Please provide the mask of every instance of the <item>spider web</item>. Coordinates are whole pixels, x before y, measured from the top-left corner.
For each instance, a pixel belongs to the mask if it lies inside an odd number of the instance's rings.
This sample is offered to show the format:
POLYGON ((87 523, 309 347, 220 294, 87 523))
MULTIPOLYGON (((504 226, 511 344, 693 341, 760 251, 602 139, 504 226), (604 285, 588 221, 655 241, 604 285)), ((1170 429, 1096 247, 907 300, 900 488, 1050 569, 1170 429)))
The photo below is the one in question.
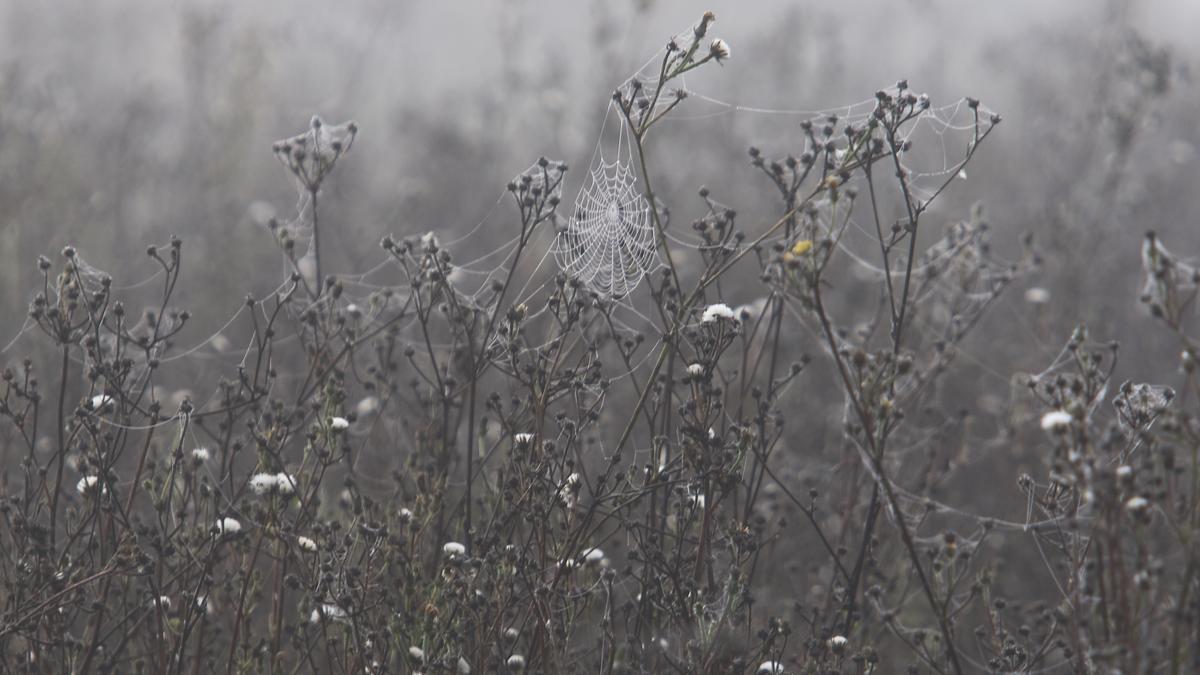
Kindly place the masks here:
POLYGON ((561 268, 569 274, 580 279, 606 297, 623 298, 636 288, 645 274, 652 271, 660 264, 655 242, 655 233, 648 203, 638 190, 636 178, 627 163, 619 159, 610 163, 601 157, 593 165, 584 185, 577 197, 573 216, 557 240, 557 257, 561 268))

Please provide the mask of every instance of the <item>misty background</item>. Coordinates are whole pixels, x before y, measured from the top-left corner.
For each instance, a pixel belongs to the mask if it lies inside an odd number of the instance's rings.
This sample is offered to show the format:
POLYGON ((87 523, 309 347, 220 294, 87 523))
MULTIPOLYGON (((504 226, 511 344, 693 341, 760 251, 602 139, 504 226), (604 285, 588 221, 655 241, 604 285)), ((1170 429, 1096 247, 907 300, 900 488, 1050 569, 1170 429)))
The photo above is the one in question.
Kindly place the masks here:
MULTIPOLYGON (((1105 1, 970 3, 942 0, 882 2, 442 2, 193 2, 65 0, 45 3, 5 2, 0 9, 0 278, 0 347, 11 345, 39 279, 35 259, 72 243, 88 263, 115 276, 117 287, 139 284, 154 273, 144 248, 178 234, 185 241, 185 268, 179 302, 197 318, 192 338, 203 339, 236 311, 245 293, 262 295, 277 287, 284 269, 265 222, 295 215, 296 189, 271 152, 271 142, 303 131, 314 113, 333 123, 355 119, 361 134, 322 196, 323 264, 328 274, 362 273, 384 258, 377 245, 384 233, 407 237, 432 230, 451 240, 486 225, 455 249, 456 259, 475 259, 512 237, 509 204, 492 211, 507 181, 543 155, 572 165, 564 202, 580 187, 612 90, 706 8, 718 15, 712 32, 732 45, 733 57, 721 68, 707 69, 697 87, 725 101, 765 108, 824 109, 861 101, 902 78, 941 105, 972 95, 1005 120, 929 220, 939 229, 981 204, 994 228, 993 245, 1015 257, 1023 236, 1031 233, 1045 264, 1009 292, 967 346, 969 358, 959 362, 984 405, 1009 396, 1009 375, 1046 367, 1077 322, 1088 321, 1095 339, 1123 341, 1122 367, 1144 379, 1169 378, 1178 368, 1177 352, 1165 332, 1145 330, 1146 312, 1138 304, 1140 238, 1151 228, 1184 258, 1200 252, 1197 179, 1193 29, 1200 21, 1198 3, 1105 1), (1049 304, 1031 305, 1022 294, 1033 285, 1050 291, 1049 304)), ((780 212, 774 190, 750 165, 746 151, 754 143, 776 157, 791 151, 786 124, 752 115, 719 115, 687 124, 688 100, 651 149, 662 177, 658 192, 683 223, 703 213, 694 191, 703 183, 742 214, 740 224, 753 235, 780 212)), ((20 338, 2 356, 6 364, 23 356, 20 338)), ((729 303, 751 302, 734 288, 729 303)))

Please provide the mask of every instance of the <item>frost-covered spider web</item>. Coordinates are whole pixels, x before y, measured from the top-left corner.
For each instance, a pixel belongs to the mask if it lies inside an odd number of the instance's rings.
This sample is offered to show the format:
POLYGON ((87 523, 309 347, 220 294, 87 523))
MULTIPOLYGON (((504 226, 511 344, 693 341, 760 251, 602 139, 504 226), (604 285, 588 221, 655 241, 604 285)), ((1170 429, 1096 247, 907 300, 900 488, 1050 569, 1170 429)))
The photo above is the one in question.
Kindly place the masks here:
POLYGON ((569 274, 580 279, 606 297, 624 298, 638 285, 644 275, 659 265, 655 241, 654 226, 647 201, 637 189, 637 180, 627 163, 617 160, 610 163, 601 158, 592 168, 577 198, 573 215, 557 240, 557 254, 560 266, 569 274))
POLYGON ((630 133, 617 113, 616 104, 610 101, 586 176, 566 225, 559 232, 553 249, 560 268, 606 298, 625 299, 639 284, 643 277, 661 264, 656 246, 655 219, 651 206, 639 188, 639 179, 633 166, 634 153, 630 133))

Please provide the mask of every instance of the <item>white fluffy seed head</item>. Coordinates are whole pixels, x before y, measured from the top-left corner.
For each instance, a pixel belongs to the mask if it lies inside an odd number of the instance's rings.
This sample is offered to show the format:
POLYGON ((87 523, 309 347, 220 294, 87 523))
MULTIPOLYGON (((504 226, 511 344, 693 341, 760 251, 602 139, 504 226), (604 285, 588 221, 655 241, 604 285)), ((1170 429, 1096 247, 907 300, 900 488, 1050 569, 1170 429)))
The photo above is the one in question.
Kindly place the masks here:
POLYGON ((765 661, 759 665, 756 671, 756 675, 778 675, 784 673, 784 666, 780 663, 776 661, 765 661))
POLYGON ((281 472, 275 475, 276 488, 281 494, 290 495, 296 491, 296 482, 295 477, 285 472, 281 472))
POLYGON ((206 448, 200 447, 192 450, 191 455, 193 460, 198 463, 202 463, 208 461, 210 458, 210 451, 206 448))
POLYGON ((1068 412, 1055 410, 1044 414, 1041 419, 1041 426, 1043 430, 1049 433, 1060 433, 1065 432, 1073 421, 1073 417, 1068 412))
POLYGON ((1149 500, 1141 496, 1135 496, 1126 501, 1125 508, 1132 513, 1139 513, 1143 512, 1149 508, 1150 504, 1149 500))
POLYGON ((350 424, 346 418, 342 417, 333 417, 330 421, 330 428, 336 432, 340 432, 349 428, 350 424))
POLYGON ((718 38, 713 40, 710 46, 710 53, 712 54, 713 58, 719 61, 730 58, 731 51, 728 45, 723 39, 718 38))
POLYGON ((297 540, 298 546, 303 550, 310 552, 316 552, 318 549, 317 543, 311 538, 300 536, 297 540))
POLYGON ((509 669, 518 672, 520 672, 524 670, 526 663, 525 656, 518 654, 513 654, 507 659, 506 663, 509 669))
POLYGON ((276 474, 261 473, 257 473, 249 480, 249 485, 256 495, 263 495, 271 491, 276 488, 278 480, 276 474))
POLYGON ((420 647, 414 646, 410 646, 408 652, 411 658, 417 661, 423 662, 425 657, 424 651, 420 647))
POLYGON ((83 494, 87 494, 93 491, 99 484, 100 480, 98 476, 92 475, 81 477, 81 479, 77 482, 76 488, 78 493, 83 494))
POLYGON ((722 319, 727 320, 735 320, 735 316, 733 310, 727 305, 723 303, 716 303, 708 306, 702 314, 701 323, 712 323, 722 319))
POLYGON ((835 635, 829 639, 829 647, 836 653, 840 653, 845 650, 848 643, 848 641, 846 637, 839 635, 835 635))
POLYGON ((357 404, 355 409, 358 417, 366 417, 378 411, 380 407, 380 398, 373 396, 369 396, 360 400, 357 404))
POLYGON ((704 374, 704 366, 699 363, 692 363, 687 368, 687 374, 693 377, 698 377, 704 374))
POLYGON ((215 525, 218 533, 225 535, 232 535, 240 532, 242 528, 241 523, 236 519, 229 517, 224 517, 218 520, 217 520, 215 525))
POLYGON ((466 556, 466 549, 463 544, 456 542, 448 542, 443 545, 442 551, 444 555, 449 558, 460 558, 466 556))

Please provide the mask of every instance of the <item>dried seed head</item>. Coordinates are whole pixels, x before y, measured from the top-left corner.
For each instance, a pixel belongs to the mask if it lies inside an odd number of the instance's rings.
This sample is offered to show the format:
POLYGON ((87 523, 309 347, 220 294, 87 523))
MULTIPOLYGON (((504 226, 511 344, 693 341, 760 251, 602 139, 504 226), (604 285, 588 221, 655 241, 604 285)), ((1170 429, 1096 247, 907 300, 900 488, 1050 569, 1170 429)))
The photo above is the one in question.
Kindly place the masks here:
POLYGON ((721 62, 722 60, 730 58, 731 52, 729 45, 722 39, 716 38, 710 45, 710 54, 716 61, 721 62))

